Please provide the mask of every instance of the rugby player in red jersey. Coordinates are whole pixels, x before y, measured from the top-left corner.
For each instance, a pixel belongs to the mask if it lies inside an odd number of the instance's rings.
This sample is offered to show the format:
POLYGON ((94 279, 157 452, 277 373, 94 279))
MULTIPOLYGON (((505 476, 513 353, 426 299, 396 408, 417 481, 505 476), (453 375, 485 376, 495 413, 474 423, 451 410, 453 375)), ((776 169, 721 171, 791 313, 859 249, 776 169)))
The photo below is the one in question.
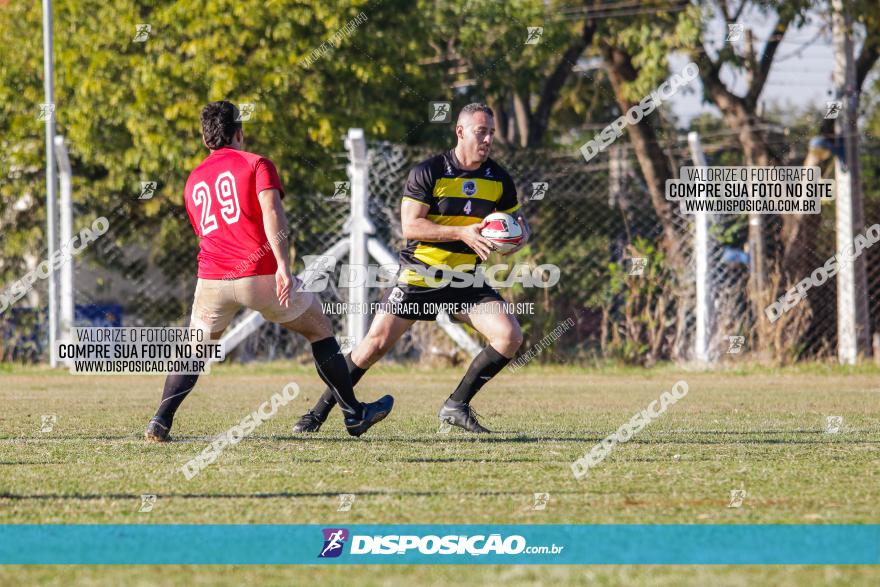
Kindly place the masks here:
MULTIPOLYGON (((389 394, 372 403, 361 403, 355 397, 347 365, 317 298, 313 293, 300 291, 301 282, 290 273, 290 261, 287 243, 288 225, 281 202, 284 192, 276 168, 268 158, 242 150, 244 137, 238 108, 227 100, 207 104, 201 112, 203 143, 212 152, 189 176, 185 189, 185 203, 191 224, 200 240, 198 279, 189 327, 205 330, 213 340, 219 339, 238 311, 244 307, 260 312, 265 319, 305 336, 311 344, 318 374, 341 407, 349 435, 359 436, 390 413, 394 400, 389 394), (271 247, 272 255, 255 254, 267 246, 271 247)), ((146 441, 167 442, 176 410, 196 384, 199 375, 173 373, 168 375, 159 408, 145 430, 146 441)))

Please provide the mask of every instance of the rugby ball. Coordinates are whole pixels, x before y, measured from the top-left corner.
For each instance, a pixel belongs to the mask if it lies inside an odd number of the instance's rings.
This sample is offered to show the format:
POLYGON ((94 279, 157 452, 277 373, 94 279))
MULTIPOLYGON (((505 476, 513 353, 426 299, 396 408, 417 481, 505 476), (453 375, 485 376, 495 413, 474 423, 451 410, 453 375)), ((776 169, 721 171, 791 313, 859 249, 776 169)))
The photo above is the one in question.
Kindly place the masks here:
POLYGON ((499 212, 495 212, 487 216, 484 220, 485 224, 481 230, 481 235, 493 243, 495 250, 506 252, 511 250, 521 243, 523 236, 522 228, 514 217, 508 214, 499 212))

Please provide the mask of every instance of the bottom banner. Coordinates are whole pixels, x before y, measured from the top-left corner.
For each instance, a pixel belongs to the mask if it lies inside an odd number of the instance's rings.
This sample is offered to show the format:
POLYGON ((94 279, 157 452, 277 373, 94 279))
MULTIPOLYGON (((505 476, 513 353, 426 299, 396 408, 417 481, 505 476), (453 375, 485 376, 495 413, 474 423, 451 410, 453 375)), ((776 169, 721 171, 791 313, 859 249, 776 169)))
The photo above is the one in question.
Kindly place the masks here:
POLYGON ((5 564, 876 564, 880 563, 880 525, 415 525, 12 525, 0 525, 0 563, 5 564))

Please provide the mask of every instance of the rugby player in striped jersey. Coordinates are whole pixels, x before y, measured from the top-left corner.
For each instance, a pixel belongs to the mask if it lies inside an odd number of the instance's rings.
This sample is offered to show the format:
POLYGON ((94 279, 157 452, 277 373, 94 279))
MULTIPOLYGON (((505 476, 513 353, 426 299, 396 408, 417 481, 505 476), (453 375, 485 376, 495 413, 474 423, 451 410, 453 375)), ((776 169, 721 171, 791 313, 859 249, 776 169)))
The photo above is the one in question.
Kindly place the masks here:
MULTIPOLYGON (((467 266, 472 274, 480 260, 485 260, 493 249, 493 244, 480 234, 485 216, 497 211, 512 214, 523 228, 523 242, 508 254, 524 246, 529 236, 528 225, 519 208, 515 186, 508 173, 489 156, 495 132, 493 111, 484 104, 470 104, 461 110, 455 127, 457 142, 455 148, 425 160, 411 170, 403 192, 401 208, 401 226, 407 245, 400 253, 400 268, 397 285, 384 293, 383 306, 387 311, 377 313, 364 340, 357 345, 346 359, 353 384, 357 383, 370 367, 382 357, 417 320, 436 320, 435 309, 440 304, 466 308, 452 317, 469 325, 486 337, 488 344, 473 360, 463 378, 438 412, 440 420, 473 433, 490 432, 478 422, 470 400, 513 358, 523 339, 517 317, 507 311, 498 292, 486 284, 457 287, 452 284, 435 287, 431 268, 442 266, 453 268, 467 266)), ((336 403, 329 388, 309 412, 302 416, 293 432, 317 432, 336 403)))

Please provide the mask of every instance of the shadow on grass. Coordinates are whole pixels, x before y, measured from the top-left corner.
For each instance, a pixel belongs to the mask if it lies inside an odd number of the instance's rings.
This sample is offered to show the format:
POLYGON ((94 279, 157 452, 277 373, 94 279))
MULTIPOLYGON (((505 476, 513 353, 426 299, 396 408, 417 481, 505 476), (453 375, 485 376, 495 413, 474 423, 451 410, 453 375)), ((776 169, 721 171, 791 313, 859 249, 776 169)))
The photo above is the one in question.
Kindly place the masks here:
MULTIPOLYGON (((850 445, 880 443, 880 433, 873 431, 852 431, 830 435, 822 430, 773 430, 751 431, 719 430, 678 430, 672 431, 658 430, 632 438, 626 443, 655 445, 668 444, 716 445, 725 444, 756 444, 824 445, 844 443, 850 445), (764 438, 770 436, 785 436, 789 435, 805 435, 811 438, 764 438), (853 438, 857 435, 874 435, 878 438, 853 438), (700 436, 718 437, 709 439, 693 438, 700 436), (727 437, 749 437, 726 440, 727 437)), ((586 431, 577 435, 532 436, 510 431, 498 431, 490 435, 471 435, 464 433, 452 432, 447 434, 422 432, 407 436, 372 436, 357 438, 346 436, 298 435, 250 436, 242 439, 238 444, 258 442, 285 442, 309 444, 334 443, 402 443, 435 444, 439 442, 504 444, 524 444, 554 442, 572 442, 597 443, 615 431, 586 431)), ((80 436, 68 435, 49 438, 37 437, 14 437, 0 438, 0 443, 57 443, 67 441, 123 441, 141 443, 146 447, 161 449, 162 446, 174 446, 188 444, 210 444, 219 436, 175 436, 168 443, 144 443, 141 435, 97 436, 80 436)), ((0 462, 0 464, 14 464, 9 462, 0 462)))
MULTIPOLYGON (((300 498, 337 498, 343 490, 323 492, 283 492, 261 493, 162 493, 157 495, 163 498, 201 499, 277 499, 300 498)), ((142 494, 116 494, 112 493, 96 494, 28 494, 0 493, 0 499, 6 499, 14 501, 63 500, 80 500, 84 501, 109 499, 114 500, 138 500, 142 499, 142 494)), ((460 490, 452 489, 446 491, 386 491, 370 490, 357 492, 358 497, 372 496, 405 497, 459 496, 464 493, 460 490)), ((513 496, 520 497, 524 495, 523 491, 467 491, 467 496, 513 496)), ((556 489, 554 494, 582 494, 580 491, 556 489)))

